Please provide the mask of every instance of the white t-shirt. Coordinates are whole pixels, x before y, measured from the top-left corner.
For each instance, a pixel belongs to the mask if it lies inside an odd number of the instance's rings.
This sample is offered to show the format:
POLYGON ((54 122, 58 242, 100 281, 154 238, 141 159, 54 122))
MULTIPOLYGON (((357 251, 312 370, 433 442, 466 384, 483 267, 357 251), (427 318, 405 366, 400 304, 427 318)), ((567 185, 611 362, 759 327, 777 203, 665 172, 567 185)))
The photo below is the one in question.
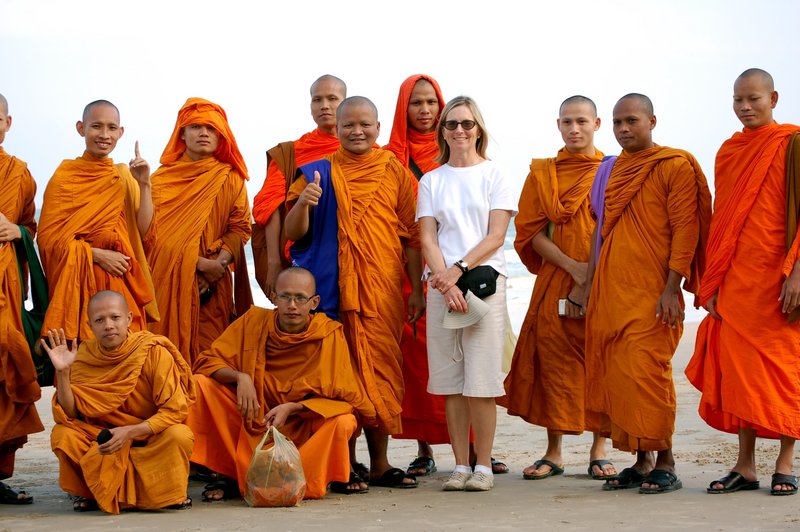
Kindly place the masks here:
MULTIPOLYGON (((488 235, 489 215, 491 210, 510 210, 513 216, 517 214, 517 200, 513 195, 507 178, 495 163, 487 160, 471 167, 454 167, 446 164, 426 174, 421 178, 418 189, 417 220, 423 217, 433 217, 437 223, 438 243, 447 267, 458 261, 488 235)), ((483 264, 491 266, 501 274, 507 276, 505 256, 502 245, 483 264)), ((470 269, 480 265, 470 264, 470 269)), ((426 266, 425 277, 430 271, 426 266)))

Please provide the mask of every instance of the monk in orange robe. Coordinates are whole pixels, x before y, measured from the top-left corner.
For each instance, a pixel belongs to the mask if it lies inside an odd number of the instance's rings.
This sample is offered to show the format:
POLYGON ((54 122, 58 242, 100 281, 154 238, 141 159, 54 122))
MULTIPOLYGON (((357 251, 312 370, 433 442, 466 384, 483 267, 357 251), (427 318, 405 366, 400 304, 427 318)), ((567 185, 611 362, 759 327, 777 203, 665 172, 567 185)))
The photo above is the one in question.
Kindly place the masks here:
POLYGON ((562 438, 563 434, 580 434, 587 429, 595 433, 589 459, 589 474, 596 479, 604 479, 617 473, 613 465, 606 457, 602 421, 598 415, 586 411, 585 324, 581 311, 592 233, 595 226, 590 207, 589 195, 595 174, 604 156, 594 147, 593 138, 600 125, 595 104, 591 99, 579 95, 568 98, 561 104, 557 124, 565 145, 554 158, 533 160, 519 202, 519 213, 515 219, 516 231, 515 247, 523 263, 536 278, 529 308, 522 326, 509 373, 505 380, 507 413, 547 428, 548 446, 544 456, 522 472, 525 479, 538 480, 563 473, 562 438), (559 309, 560 300, 564 306, 564 314, 559 309))
POLYGON ((350 469, 348 441, 357 429, 357 417, 367 423, 375 423, 375 409, 368 399, 349 352, 341 324, 320 313, 310 314, 319 303, 313 276, 305 269, 294 267, 281 271, 276 284, 276 311, 253 307, 225 331, 211 347, 197 358, 193 367, 199 391, 198 400, 191 409, 187 422, 197 437, 192 461, 225 476, 207 485, 203 494, 204 500, 221 500, 244 492, 246 472, 254 451, 269 426, 274 426, 295 443, 299 450, 307 484, 305 498, 323 498, 330 483, 332 491, 348 494, 365 492, 367 485, 350 469))
POLYGON ((123 296, 113 291, 101 291, 90 299, 88 311, 95 338, 69 348, 63 329, 49 331, 47 337, 41 341, 55 368, 57 382, 53 405, 54 426, 51 436, 51 446, 59 461, 60 485, 65 492, 78 497, 73 507, 77 512, 98 510, 117 515, 121 509, 189 509, 192 501, 187 496, 189 461, 193 444, 193 434, 183 422, 194 399, 194 384, 191 378, 191 370, 173 344, 166 338, 146 331, 130 332, 132 315, 123 296))
MULTIPOLYGON (((406 323, 403 328, 401 343, 405 392, 402 404, 402 420, 403 432, 392 437, 399 439, 416 439, 418 443, 417 457, 408 467, 408 474, 420 476, 436 471, 431 444, 449 444, 450 440, 445 417, 444 398, 427 393, 428 367, 425 316, 412 323, 406 323)), ((416 74, 407 78, 400 87, 394 120, 389 142, 384 148, 392 152, 413 174, 417 181, 426 173, 438 167, 439 163, 435 159, 440 154, 436 138, 436 127, 444 102, 440 88, 435 79, 426 75, 416 74)), ((411 293, 411 282, 406 278, 403 285, 403 296, 406 300, 411 293)))
POLYGON ((708 262, 698 297, 710 313, 700 325, 693 357, 685 371, 689 379, 702 393, 699 409, 701 417, 711 426, 721 431, 739 434, 738 460, 728 475, 710 484, 708 493, 725 493, 759 488, 755 456, 756 437, 780 439, 780 447, 771 484, 771 495, 794 495, 798 488, 797 478, 793 473, 794 444, 800 436, 800 328, 793 313, 800 303, 800 282, 797 187, 800 174, 800 126, 775 123, 772 114, 779 98, 771 75, 760 69, 749 69, 739 76, 734 85, 733 108, 744 128, 723 144, 716 156, 714 213, 707 251, 708 262), (787 147, 792 144, 792 156, 787 159, 787 147))
POLYGON ((236 315, 242 315, 252 303, 244 247, 250 236, 251 229, 249 205, 245 183, 248 178, 246 166, 228 124, 225 112, 219 105, 200 98, 189 98, 180 111, 173 133, 161 157, 161 166, 152 176, 155 213, 153 223, 154 238, 145 249, 152 268, 161 321, 151 326, 150 331, 169 337, 190 364, 202 350, 208 349, 236 315), (230 274, 233 267, 235 278, 230 274))
POLYGON ((336 134, 336 108, 346 97, 346 84, 340 79, 331 75, 323 75, 312 84, 310 89, 311 101, 310 105, 312 118, 318 127, 294 141, 283 142, 267 151, 267 174, 261 190, 256 194, 253 204, 253 217, 255 221, 251 244, 254 256, 255 276, 264 293, 274 303, 274 287, 277 274, 290 264, 287 242, 283 234, 284 204, 289 184, 293 181, 297 167, 323 158, 337 150, 340 143, 336 134))
POLYGON ((671 361, 683 330, 684 306, 680 282, 685 277, 684 288, 693 294, 697 289, 710 216, 710 194, 703 174, 695 158, 686 151, 659 146, 651 140, 656 121, 650 99, 641 94, 629 94, 619 100, 613 110, 613 133, 624 150, 613 165, 605 190, 598 201, 593 190, 592 205, 598 216, 596 231, 602 239, 597 258, 591 252, 587 287, 589 291, 586 350, 588 390, 588 410, 607 415, 614 448, 638 453, 635 464, 605 482, 606 490, 639 487, 639 493, 665 493, 683 486, 676 474, 672 448, 676 407, 671 361))
POLYGON ((50 180, 45 191, 39 227, 38 243, 43 268, 48 281, 49 303, 42 331, 63 327, 68 337, 81 341, 92 337, 87 315, 88 300, 99 290, 113 290, 123 294, 133 315, 132 331, 144 330, 147 323, 158 319, 158 310, 144 248, 145 242, 153 236, 150 228, 153 215, 149 165, 140 157, 137 142, 134 159, 127 165, 114 163, 110 155, 123 133, 118 109, 108 101, 99 100, 86 105, 82 120, 75 124, 79 134, 85 139, 86 151, 77 159, 63 161, 50 180))
POLYGON ((388 435, 402 432, 400 416, 403 393, 402 357, 399 344, 406 315, 402 299, 403 253, 407 258, 407 274, 414 287, 408 305, 409 322, 417 321, 424 309, 421 281, 421 258, 418 229, 415 219, 414 178, 391 152, 373 147, 380 128, 375 105, 365 97, 350 97, 337 108, 337 133, 342 147, 326 159, 300 167, 302 174, 291 187, 287 197, 286 237, 294 241, 292 256, 295 264, 306 267, 314 273, 321 298, 320 308, 330 316, 339 318, 370 401, 376 406, 378 425, 365 427, 370 453, 370 482, 372 486, 416 487, 416 478, 390 465, 387 457, 388 435))
MULTIPOLYGON (((27 435, 45 430, 34 407, 41 394, 35 368, 24 332, 21 312, 27 289, 27 276, 21 279, 15 243, 22 238, 21 231, 27 231, 32 239, 35 234, 37 225, 34 218, 35 208, 34 200, 36 185, 25 163, 7 153, 0 146, 0 369, 0 467, 0 481, 7 479, 13 475, 16 451, 27 442, 27 435)), ((34 498, 23 491, 17 492, 4 483, 0 482, 0 504, 31 504, 34 498)), ((4 140, 12 122, 6 98, 0 93, 0 145, 4 140)))

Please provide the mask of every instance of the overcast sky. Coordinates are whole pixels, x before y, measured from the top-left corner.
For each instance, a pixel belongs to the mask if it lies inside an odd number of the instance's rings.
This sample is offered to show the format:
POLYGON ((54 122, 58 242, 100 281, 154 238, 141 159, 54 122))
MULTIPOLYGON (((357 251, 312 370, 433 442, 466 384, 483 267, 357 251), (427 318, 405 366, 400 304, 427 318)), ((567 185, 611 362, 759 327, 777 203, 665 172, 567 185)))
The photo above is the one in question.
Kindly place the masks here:
POLYGON ((620 152, 610 128, 612 104, 626 92, 643 92, 653 99, 658 120, 654 141, 694 152, 712 182, 714 155, 721 142, 741 127, 731 109, 732 82, 741 71, 754 65, 771 71, 781 96, 776 113, 778 121, 800 123, 800 35, 800 1, 573 1, 569 2, 416 0, 369 2, 120 1, 116 2, 5 0, 0 5, 0 90, 9 100, 14 124, 4 143, 6 150, 27 162, 39 185, 39 202, 48 179, 62 159, 80 156, 84 146, 74 127, 86 102, 108 98, 120 107, 125 134, 112 156, 119 162, 130 160, 136 138, 153 171, 172 130, 178 109, 189 96, 200 96, 222 104, 250 170, 250 200, 264 180, 265 150, 278 142, 293 139, 313 128, 308 106, 309 83, 325 72, 345 79, 350 95, 366 95, 378 105, 382 127, 379 143, 387 143, 399 85, 409 74, 426 73, 439 80, 446 100, 461 93, 473 96, 481 107, 493 140, 488 155, 505 166, 520 189, 531 158, 552 156, 562 143, 554 124, 560 102, 572 94, 581 93, 596 100, 603 123, 595 144, 606 153, 620 152))

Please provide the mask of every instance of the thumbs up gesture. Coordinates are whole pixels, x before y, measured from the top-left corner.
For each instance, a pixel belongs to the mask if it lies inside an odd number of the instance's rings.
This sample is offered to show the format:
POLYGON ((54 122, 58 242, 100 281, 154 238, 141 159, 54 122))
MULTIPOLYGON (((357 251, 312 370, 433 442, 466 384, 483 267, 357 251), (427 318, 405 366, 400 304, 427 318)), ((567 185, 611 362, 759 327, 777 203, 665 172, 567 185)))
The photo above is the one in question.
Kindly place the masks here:
POLYGON ((320 173, 316 170, 314 173, 314 181, 308 183, 298 199, 298 203, 302 205, 313 206, 317 205, 322 194, 322 189, 319 184, 321 179, 320 173))

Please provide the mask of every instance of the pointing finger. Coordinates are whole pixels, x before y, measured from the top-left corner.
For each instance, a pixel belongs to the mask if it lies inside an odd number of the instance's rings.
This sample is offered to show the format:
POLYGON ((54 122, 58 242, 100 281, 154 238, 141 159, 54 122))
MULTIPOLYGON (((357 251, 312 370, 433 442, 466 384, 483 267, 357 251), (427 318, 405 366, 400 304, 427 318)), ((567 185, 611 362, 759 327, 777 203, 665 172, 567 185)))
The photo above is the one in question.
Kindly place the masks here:
POLYGON ((135 142, 135 159, 140 159, 139 144, 137 139, 135 142))

